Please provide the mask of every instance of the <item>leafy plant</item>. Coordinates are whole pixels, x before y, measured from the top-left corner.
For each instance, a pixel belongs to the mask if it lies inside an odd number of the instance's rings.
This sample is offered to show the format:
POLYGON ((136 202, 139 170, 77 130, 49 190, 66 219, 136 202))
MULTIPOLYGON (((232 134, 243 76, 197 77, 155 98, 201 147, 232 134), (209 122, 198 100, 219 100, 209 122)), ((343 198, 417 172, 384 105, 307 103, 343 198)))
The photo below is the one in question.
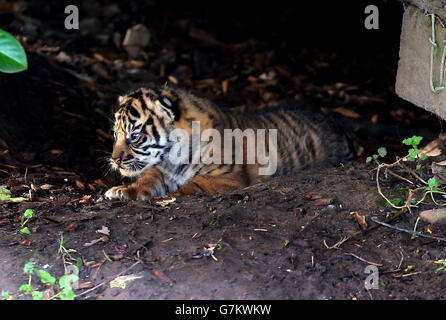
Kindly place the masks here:
POLYGON ((18 40, 13 36, 9 33, 1 29, 0 30, 0 72, 7 73, 14 73, 23 71, 27 70, 28 66, 26 54, 22 46, 18 40))
POLYGON ((420 149, 419 151, 418 147, 423 137, 419 136, 414 136, 410 138, 408 138, 403 140, 403 144, 404 144, 411 147, 408 151, 409 153, 407 157, 408 162, 409 161, 417 161, 416 169, 418 170, 422 168, 420 162, 426 159, 427 159, 427 155, 423 153, 424 154, 420 154, 420 149))
POLYGON ((434 197, 435 192, 437 194, 446 195, 446 192, 442 191, 439 190, 439 186, 437 181, 436 181, 435 177, 431 177, 428 181, 428 185, 425 190, 423 196, 416 204, 417 205, 421 203, 425 199, 427 195, 430 195, 433 202, 438 206, 446 205, 446 204, 441 204, 436 201, 434 197))
MULTIPOLYGON (((50 300, 57 298, 64 300, 74 300, 75 295, 72 289, 72 284, 78 281, 78 276, 72 274, 68 274, 61 277, 57 283, 55 278, 47 271, 35 268, 34 263, 29 262, 24 265, 24 273, 29 275, 28 283, 24 284, 19 287, 19 291, 32 296, 33 300, 40 300, 44 299, 44 295, 42 291, 34 290, 31 284, 33 275, 39 277, 41 283, 54 289, 59 292, 53 296, 48 298, 50 300)), ((2 293, 2 297, 7 295, 2 293)))
POLYGON ((368 158, 368 162, 373 160, 377 163, 376 172, 376 183, 378 192, 388 205, 395 209, 401 210, 399 212, 391 211, 398 214, 400 214, 412 207, 416 207, 423 202, 426 197, 430 196, 434 204, 438 206, 446 206, 446 203, 438 203, 435 199, 435 194, 439 194, 445 196, 446 192, 440 189, 439 185, 435 177, 431 177, 428 181, 423 180, 421 170, 423 167, 421 164, 422 160, 427 160, 428 156, 420 151, 419 146, 424 137, 419 136, 414 136, 402 140, 403 144, 410 147, 406 156, 402 158, 398 158, 395 162, 389 164, 387 163, 381 163, 376 159, 385 154, 382 149, 381 152, 368 158), (379 180, 381 170, 384 170, 386 177, 389 174, 396 178, 407 182, 414 185, 416 181, 420 182, 424 185, 414 188, 399 188, 398 193, 403 193, 408 192, 408 198, 404 201, 399 198, 390 199, 382 192, 379 180), (416 162, 416 170, 412 170, 402 163, 403 161, 416 162), (402 168, 405 172, 410 174, 410 179, 399 173, 395 172, 393 168, 402 168), (414 195, 418 192, 423 192, 420 200, 415 200, 414 195), (418 174, 414 171, 419 171, 418 174))
POLYGON ((58 260, 61 256, 65 262, 65 256, 66 256, 71 259, 74 260, 71 256, 69 250, 64 247, 66 240, 64 239, 63 232, 61 232, 60 235, 59 244, 59 248, 57 256, 58 260))
POLYGON ((33 274, 34 275, 38 276, 43 284, 53 285, 55 283, 56 279, 50 275, 47 271, 39 269, 35 269, 34 264, 35 263, 29 262, 24 265, 24 273, 29 275, 28 283, 20 286, 19 289, 21 291, 32 296, 34 300, 43 300, 43 292, 41 291, 33 290, 31 283, 33 274))
POLYGON ((61 300, 74 300, 75 298, 75 294, 72 289, 72 284, 78 281, 78 276, 77 276, 73 274, 69 274, 65 275, 60 278, 58 283, 61 290, 59 292, 56 296, 59 296, 61 300))
POLYGON ((29 234, 31 233, 29 229, 25 226, 28 222, 33 216, 33 210, 31 209, 27 209, 24 213, 21 218, 21 230, 20 230, 22 233, 29 234))
POLYGON ((379 163, 378 159, 379 157, 384 158, 387 154, 387 149, 385 147, 381 147, 376 151, 379 153, 373 155, 366 158, 366 163, 370 163, 373 159, 378 165, 379 163))

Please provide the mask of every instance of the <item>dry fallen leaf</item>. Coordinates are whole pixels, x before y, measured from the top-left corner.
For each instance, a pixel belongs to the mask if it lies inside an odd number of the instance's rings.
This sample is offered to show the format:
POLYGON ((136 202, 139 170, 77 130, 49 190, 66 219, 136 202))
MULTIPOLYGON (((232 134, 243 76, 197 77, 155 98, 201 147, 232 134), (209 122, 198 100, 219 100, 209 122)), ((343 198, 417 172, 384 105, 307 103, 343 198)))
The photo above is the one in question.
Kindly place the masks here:
POLYGON ((85 188, 85 184, 82 182, 78 180, 76 180, 75 183, 78 188, 82 190, 86 189, 85 188))
POLYGON ((83 197, 83 198, 79 200, 79 203, 86 203, 91 201, 92 196, 90 195, 86 195, 84 196, 83 197))
POLYGON ((112 255, 110 256, 112 260, 117 261, 121 260, 124 256, 124 252, 119 252, 121 253, 118 253, 114 255, 112 255))
POLYGON ((341 107, 337 107, 339 108, 334 108, 333 111, 338 113, 346 117, 350 118, 357 119, 361 118, 361 115, 356 112, 352 110, 341 107))
POLYGON ((155 276, 156 276, 161 280, 164 282, 171 283, 172 281, 160 270, 154 270, 154 272, 155 276))
POLYGON ((327 198, 323 199, 318 199, 314 201, 314 205, 317 206, 323 206, 331 204, 333 201, 333 199, 331 198, 327 198))
POLYGON ((368 226, 366 222, 365 216, 362 216, 357 213, 359 212, 354 212, 354 216, 357 222, 363 230, 366 230, 368 226))
POLYGON ((49 151, 51 152, 50 153, 54 155, 61 155, 64 151, 62 150, 54 149, 49 151))
POLYGON ((104 226, 102 226, 101 229, 96 230, 96 234, 97 233, 103 234, 108 236, 109 234, 110 236, 110 231, 108 227, 104 226))
POLYGON ((155 204, 162 206, 163 206, 163 207, 168 205, 176 201, 176 199, 177 198, 173 197, 170 199, 164 199, 159 201, 155 201, 155 204))
POLYGON ((48 190, 52 188, 54 186, 50 184, 44 184, 40 186, 40 189, 44 190, 48 190))
POLYGON ((102 241, 103 242, 108 242, 109 240, 110 239, 106 236, 103 236, 98 239, 93 240, 90 242, 86 243, 82 246, 87 247, 88 247, 93 245, 97 243, 102 241))
POLYGON ((106 189, 108 189, 108 187, 101 179, 97 179, 93 182, 96 184, 97 184, 106 189))
POLYGON ((79 283, 78 286, 79 289, 84 289, 89 288, 93 286, 93 283, 91 281, 87 281, 85 282, 79 283))
POLYGON ((128 275, 124 276, 121 276, 117 277, 109 283, 111 288, 116 287, 124 289, 126 288, 126 284, 137 279, 143 278, 143 276, 141 274, 140 276, 134 275, 128 275))
POLYGON ((67 231, 73 231, 77 229, 78 228, 78 224, 74 222, 72 223, 71 223, 64 229, 67 231))
POLYGON ((222 91, 223 93, 227 93, 228 89, 229 81, 227 80, 223 80, 222 83, 222 91))

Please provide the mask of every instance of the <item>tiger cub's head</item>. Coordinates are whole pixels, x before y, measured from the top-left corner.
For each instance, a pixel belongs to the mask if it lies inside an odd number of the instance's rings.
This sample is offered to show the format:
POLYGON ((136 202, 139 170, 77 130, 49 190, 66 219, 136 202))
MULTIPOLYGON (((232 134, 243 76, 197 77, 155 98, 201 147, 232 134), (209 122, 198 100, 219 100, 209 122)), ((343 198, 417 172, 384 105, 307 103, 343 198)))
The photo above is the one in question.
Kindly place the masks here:
POLYGON ((119 109, 115 112, 114 133, 115 140, 111 160, 112 168, 116 169, 124 176, 137 176, 145 170, 161 163, 167 155, 172 145, 168 138, 170 132, 174 127, 174 123, 179 117, 179 99, 176 93, 171 89, 167 87, 154 88, 141 88, 119 97, 119 109))

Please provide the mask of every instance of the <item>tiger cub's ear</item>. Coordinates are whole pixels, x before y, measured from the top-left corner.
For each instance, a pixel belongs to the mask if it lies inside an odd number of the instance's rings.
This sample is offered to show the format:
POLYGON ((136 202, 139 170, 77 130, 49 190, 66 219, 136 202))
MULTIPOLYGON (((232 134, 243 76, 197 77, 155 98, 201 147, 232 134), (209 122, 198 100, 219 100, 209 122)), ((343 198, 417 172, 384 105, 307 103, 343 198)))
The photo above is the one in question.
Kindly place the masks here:
POLYGON ((123 102, 124 98, 124 96, 119 96, 118 99, 119 104, 121 104, 123 102))
POLYGON ((173 101, 169 98, 165 96, 161 96, 156 102, 156 103, 160 108, 161 112, 171 120, 175 121, 179 119, 180 113, 177 103, 173 101))

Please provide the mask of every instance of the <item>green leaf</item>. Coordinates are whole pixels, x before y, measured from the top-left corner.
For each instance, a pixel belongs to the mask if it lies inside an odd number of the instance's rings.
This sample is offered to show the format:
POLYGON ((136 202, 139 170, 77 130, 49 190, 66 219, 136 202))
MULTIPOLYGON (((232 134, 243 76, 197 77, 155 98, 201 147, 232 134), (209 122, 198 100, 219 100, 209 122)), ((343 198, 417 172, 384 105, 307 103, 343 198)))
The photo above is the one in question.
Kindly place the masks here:
POLYGON ((26 218, 32 218, 33 214, 33 210, 31 209, 27 209, 24 213, 23 217, 24 216, 26 218))
POLYGON ((2 289, 1 294, 1 299, 4 300, 8 300, 10 297, 11 296, 8 291, 3 291, 2 289))
POLYGON ((0 188, 0 200, 2 201, 9 200, 11 196, 10 193, 11 193, 10 190, 9 190, 5 188, 0 188))
POLYGON ((33 262, 29 262, 25 264, 24 269, 24 273, 28 274, 32 274, 34 271, 34 264, 33 262))
POLYGON ((385 157, 387 154, 387 149, 384 147, 382 147, 377 150, 380 157, 385 157))
POLYGON ((26 54, 22 46, 16 38, 9 33, 1 29, 0 30, 0 71, 6 73, 14 73, 26 70, 28 66, 26 54))
POLYGON ((51 274, 46 271, 42 270, 36 270, 35 272, 36 274, 40 279, 42 283, 47 284, 54 284, 56 280, 51 274))
POLYGON ((19 289, 20 291, 24 291, 26 293, 30 293, 32 292, 31 287, 29 284, 24 284, 20 286, 19 289))
POLYGON ((423 138, 424 137, 418 136, 414 136, 410 138, 408 138, 403 140, 403 144, 410 146, 417 147, 420 143, 423 138))
POLYGON ((111 258, 106 254, 105 250, 103 250, 103 253, 107 261, 112 262, 111 258))
POLYGON ((427 159, 429 157, 424 153, 423 153, 420 158, 421 161, 422 159, 422 161, 427 159))
MULTIPOLYGON (((393 205, 398 206, 402 205, 404 202, 404 200, 400 198, 394 198, 390 200, 390 201, 393 205)), ((388 206, 390 206, 389 203, 388 206)))
POLYGON ((11 193, 8 189, 4 188, 0 188, 0 201, 15 202, 22 202, 28 199, 21 197, 19 197, 11 198, 11 193))
POLYGON ((76 260, 76 266, 79 270, 83 265, 83 263, 82 258, 78 257, 76 260))
POLYGON ((435 178, 436 177, 433 177, 429 179, 428 182, 429 188, 433 190, 438 188, 438 183, 435 178))
POLYGON ((59 284, 61 288, 67 288, 71 289, 71 284, 77 282, 79 279, 77 275, 72 274, 68 274, 63 276, 59 279, 59 284))
POLYGON ((25 234, 29 234, 27 235, 31 234, 31 233, 28 227, 25 227, 21 229, 20 232, 24 233, 25 234))
POLYGON ((418 146, 423 138, 424 137, 418 136, 413 136, 412 139, 413 139, 413 143, 417 146, 418 146))
POLYGON ((378 159, 378 155, 377 154, 374 154, 372 155, 373 159, 376 159, 374 160, 378 159))
POLYGON ((64 288, 60 291, 60 295, 59 295, 61 300, 73 300, 75 299, 75 295, 72 289, 70 288, 64 288))
POLYGON ((43 300, 43 292, 39 291, 32 291, 32 294, 31 292, 33 299, 34 300, 43 300))
POLYGON ((366 163, 368 163, 372 161, 372 157, 370 156, 366 158, 366 163))
POLYGON ((412 139, 410 138, 406 138, 408 139, 405 139, 401 142, 404 144, 409 146, 412 145, 412 139))
POLYGON ((62 246, 64 246, 62 245, 66 242, 65 241, 63 237, 63 232, 61 232, 60 236, 59 245, 62 246))

